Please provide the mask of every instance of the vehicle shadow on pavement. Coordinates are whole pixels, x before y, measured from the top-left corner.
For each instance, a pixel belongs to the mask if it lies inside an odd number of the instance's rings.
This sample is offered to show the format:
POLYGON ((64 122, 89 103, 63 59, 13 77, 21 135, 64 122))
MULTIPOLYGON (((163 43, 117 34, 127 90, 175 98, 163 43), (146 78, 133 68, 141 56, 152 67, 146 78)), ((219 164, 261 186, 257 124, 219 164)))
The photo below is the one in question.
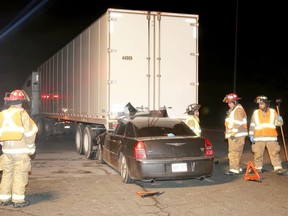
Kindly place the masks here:
POLYGON ((49 200, 56 200, 58 198, 53 192, 47 191, 48 192, 34 193, 28 193, 26 196, 27 200, 29 200, 31 204, 34 204, 48 201, 49 200))

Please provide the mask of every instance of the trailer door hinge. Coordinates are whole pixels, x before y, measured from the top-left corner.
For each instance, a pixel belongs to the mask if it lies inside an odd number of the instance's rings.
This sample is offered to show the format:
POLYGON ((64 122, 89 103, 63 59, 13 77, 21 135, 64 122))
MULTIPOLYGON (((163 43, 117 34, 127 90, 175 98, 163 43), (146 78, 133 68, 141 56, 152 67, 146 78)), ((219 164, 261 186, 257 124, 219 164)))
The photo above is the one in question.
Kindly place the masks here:
POLYGON ((190 23, 190 26, 195 27, 199 27, 199 23, 190 23))
POLYGON ((108 53, 117 52, 117 50, 115 49, 108 49, 108 53))
POLYGON ((117 18, 113 17, 111 17, 110 16, 109 21, 117 21, 117 18))
POLYGON ((190 53, 190 56, 194 56, 198 57, 199 55, 199 53, 190 53))
POLYGON ((108 80, 108 84, 116 84, 118 82, 115 80, 108 80))
POLYGON ((190 82, 190 86, 199 86, 199 82, 190 82))

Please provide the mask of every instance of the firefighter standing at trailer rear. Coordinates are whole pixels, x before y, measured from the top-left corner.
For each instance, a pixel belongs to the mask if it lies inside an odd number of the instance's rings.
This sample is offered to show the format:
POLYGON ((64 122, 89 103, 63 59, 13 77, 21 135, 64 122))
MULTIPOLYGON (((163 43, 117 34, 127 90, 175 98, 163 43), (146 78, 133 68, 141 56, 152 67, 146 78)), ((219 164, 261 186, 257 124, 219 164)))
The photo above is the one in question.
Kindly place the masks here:
POLYGON ((274 168, 274 171, 278 174, 283 174, 282 162, 280 156, 280 146, 277 140, 278 132, 277 134, 276 126, 283 126, 283 120, 281 116, 279 116, 275 109, 270 108, 270 102, 266 96, 262 95, 257 97, 254 102, 258 104, 259 108, 254 111, 250 122, 249 132, 250 140, 252 144, 251 148, 254 155, 254 163, 255 167, 258 172, 262 172, 263 164, 263 159, 265 148, 266 147, 268 151, 270 158, 272 164, 274 168))
POLYGON ((188 106, 186 110, 187 115, 188 113, 188 117, 185 122, 193 131, 197 136, 201 136, 201 130, 199 116, 199 110, 201 106, 201 105, 195 103, 193 104, 188 105, 188 106))
POLYGON ((248 135, 247 126, 247 116, 245 110, 239 102, 239 97, 235 93, 231 93, 224 96, 223 102, 227 103, 230 109, 227 111, 227 115, 225 121, 225 139, 228 139, 228 152, 229 166, 229 170, 224 173, 227 175, 233 175, 233 174, 237 175, 242 172, 242 168, 240 167, 240 163, 245 143, 245 139, 248 135))
POLYGON ((9 96, 3 99, 11 106, 0 113, 0 141, 2 145, 2 153, 1 158, 3 171, 1 184, 0 185, 0 206, 6 206, 12 204, 14 208, 19 208, 27 206, 30 204, 28 200, 25 200, 25 188, 28 183, 28 175, 31 170, 31 163, 29 155, 33 155, 36 149, 35 142, 36 134, 38 130, 36 125, 25 110, 22 107, 22 103, 26 98, 25 94, 20 90, 14 90, 9 96))

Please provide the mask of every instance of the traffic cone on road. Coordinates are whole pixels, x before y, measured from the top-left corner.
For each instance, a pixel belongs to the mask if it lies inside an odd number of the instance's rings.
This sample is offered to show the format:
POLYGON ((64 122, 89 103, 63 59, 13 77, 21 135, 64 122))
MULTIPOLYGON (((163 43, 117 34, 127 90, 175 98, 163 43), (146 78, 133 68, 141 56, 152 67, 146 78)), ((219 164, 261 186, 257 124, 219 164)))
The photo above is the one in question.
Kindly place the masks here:
POLYGON ((248 164, 245 175, 244 174, 244 179, 246 180, 257 181, 261 182, 261 178, 259 174, 255 168, 252 162, 250 161, 249 160, 248 164))

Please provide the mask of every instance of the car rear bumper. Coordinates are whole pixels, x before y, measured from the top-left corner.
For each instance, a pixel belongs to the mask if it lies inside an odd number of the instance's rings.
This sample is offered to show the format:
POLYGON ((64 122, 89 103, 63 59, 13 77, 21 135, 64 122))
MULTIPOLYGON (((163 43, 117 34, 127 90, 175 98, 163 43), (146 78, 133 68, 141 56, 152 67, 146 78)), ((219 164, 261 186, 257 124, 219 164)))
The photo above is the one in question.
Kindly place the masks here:
POLYGON ((138 180, 170 180, 183 179, 200 178, 204 178, 212 176, 214 168, 214 157, 209 158, 199 158, 191 160, 191 158, 183 159, 177 159, 172 161, 171 160, 141 160, 131 161, 130 166, 130 170, 131 178, 138 180), (185 171, 178 171, 172 170, 172 164, 186 164, 185 168, 188 169, 185 171))

